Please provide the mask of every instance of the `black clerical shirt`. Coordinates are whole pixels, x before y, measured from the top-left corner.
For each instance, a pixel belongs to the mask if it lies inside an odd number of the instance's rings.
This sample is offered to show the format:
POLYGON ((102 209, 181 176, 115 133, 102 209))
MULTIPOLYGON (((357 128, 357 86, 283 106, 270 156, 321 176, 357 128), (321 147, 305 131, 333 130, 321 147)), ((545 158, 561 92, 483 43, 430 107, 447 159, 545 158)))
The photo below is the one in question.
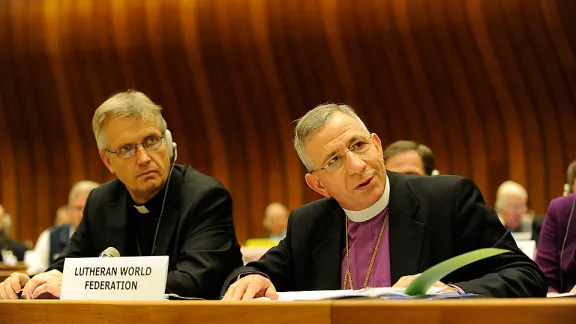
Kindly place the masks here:
MULTIPOLYGON (((126 240, 126 245, 129 256, 151 256, 153 252, 155 236, 161 212, 165 191, 165 187, 151 199, 143 205, 148 211, 148 213, 141 213, 133 206, 137 205, 129 195, 127 201, 128 222, 126 240)), ((167 212, 165 208, 164 213, 167 212)))

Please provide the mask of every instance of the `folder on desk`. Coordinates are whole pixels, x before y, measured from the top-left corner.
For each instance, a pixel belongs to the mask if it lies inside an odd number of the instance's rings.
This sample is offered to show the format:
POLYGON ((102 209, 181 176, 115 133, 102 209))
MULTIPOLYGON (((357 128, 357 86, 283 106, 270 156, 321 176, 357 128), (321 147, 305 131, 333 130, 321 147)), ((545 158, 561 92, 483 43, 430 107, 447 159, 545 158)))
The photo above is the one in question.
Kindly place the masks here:
POLYGON ((567 292, 569 293, 564 293, 553 295, 548 296, 548 298, 571 298, 569 297, 575 298, 576 296, 576 292, 567 292))

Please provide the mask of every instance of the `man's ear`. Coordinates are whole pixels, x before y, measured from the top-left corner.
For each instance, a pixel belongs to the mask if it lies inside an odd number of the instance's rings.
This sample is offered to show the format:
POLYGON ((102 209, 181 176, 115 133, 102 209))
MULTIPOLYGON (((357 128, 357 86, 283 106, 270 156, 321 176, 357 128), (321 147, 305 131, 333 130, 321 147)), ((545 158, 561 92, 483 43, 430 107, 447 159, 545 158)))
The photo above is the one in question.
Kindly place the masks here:
POLYGON ((381 158, 382 156, 383 158, 383 151, 381 141, 377 134, 373 133, 372 136, 374 143, 375 144, 381 158))
POLYGON ((321 195, 325 197, 329 197, 331 196, 328 191, 323 185, 321 181, 317 175, 311 173, 307 173, 305 176, 305 180, 308 186, 315 191, 321 195))
POLYGON ((104 164, 113 175, 114 173, 114 171, 110 161, 110 159, 108 155, 105 151, 100 151, 99 154, 101 159, 104 164))

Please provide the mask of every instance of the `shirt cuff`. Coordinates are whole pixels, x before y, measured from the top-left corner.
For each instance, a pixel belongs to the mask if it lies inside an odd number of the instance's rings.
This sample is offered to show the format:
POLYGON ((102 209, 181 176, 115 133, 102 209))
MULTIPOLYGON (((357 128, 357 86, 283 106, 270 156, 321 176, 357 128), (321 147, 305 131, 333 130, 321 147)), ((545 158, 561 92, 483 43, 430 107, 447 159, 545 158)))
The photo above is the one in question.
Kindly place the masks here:
POLYGON ((243 272, 237 276, 236 281, 240 280, 243 277, 247 275, 257 274, 263 276, 268 279, 270 280, 269 276, 262 272, 243 272))
POLYGON ((457 290, 457 291, 460 295, 465 294, 465 291, 463 289, 456 285, 452 284, 447 284, 447 286, 453 288, 457 290))

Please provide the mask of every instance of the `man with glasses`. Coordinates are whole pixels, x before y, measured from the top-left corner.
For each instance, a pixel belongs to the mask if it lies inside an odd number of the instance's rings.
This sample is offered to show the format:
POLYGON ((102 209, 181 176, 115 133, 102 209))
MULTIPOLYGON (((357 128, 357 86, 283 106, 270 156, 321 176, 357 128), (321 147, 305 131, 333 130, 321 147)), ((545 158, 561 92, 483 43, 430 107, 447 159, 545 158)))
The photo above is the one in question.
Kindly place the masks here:
POLYGON ((0 299, 15 299, 20 291, 28 299, 60 296, 60 291, 64 261, 67 257, 96 257, 110 246, 118 250, 121 256, 146 256, 169 255, 169 266, 165 292, 184 296, 217 299, 223 281, 232 270, 243 263, 232 220, 232 200, 230 194, 219 181, 197 171, 190 166, 176 165, 177 151, 161 113, 161 107, 155 104, 144 94, 134 90, 113 95, 97 109, 93 118, 93 128, 101 159, 110 172, 115 175, 115 179, 93 190, 87 200, 82 221, 59 258, 50 266, 49 271, 37 275, 31 279, 21 274, 14 274, 0 285, 0 299))
POLYGON ((507 249, 511 251, 470 265, 447 276, 435 285, 443 291, 465 292, 495 297, 545 296, 547 288, 542 272, 516 245, 512 237, 501 224, 493 211, 484 203, 481 193, 471 180, 454 176, 425 177, 402 174, 386 171, 381 141, 376 134, 371 134, 363 122, 349 106, 329 104, 316 107, 301 118, 296 125, 294 146, 307 171, 305 179, 308 186, 326 198, 302 206, 294 210, 289 218, 287 234, 277 247, 272 248, 258 261, 250 263, 233 271, 224 284, 222 294, 224 300, 250 299, 254 297, 278 298, 277 291, 291 291, 357 289, 369 287, 406 287, 423 271, 438 263, 455 256, 481 248, 492 247, 507 249))

